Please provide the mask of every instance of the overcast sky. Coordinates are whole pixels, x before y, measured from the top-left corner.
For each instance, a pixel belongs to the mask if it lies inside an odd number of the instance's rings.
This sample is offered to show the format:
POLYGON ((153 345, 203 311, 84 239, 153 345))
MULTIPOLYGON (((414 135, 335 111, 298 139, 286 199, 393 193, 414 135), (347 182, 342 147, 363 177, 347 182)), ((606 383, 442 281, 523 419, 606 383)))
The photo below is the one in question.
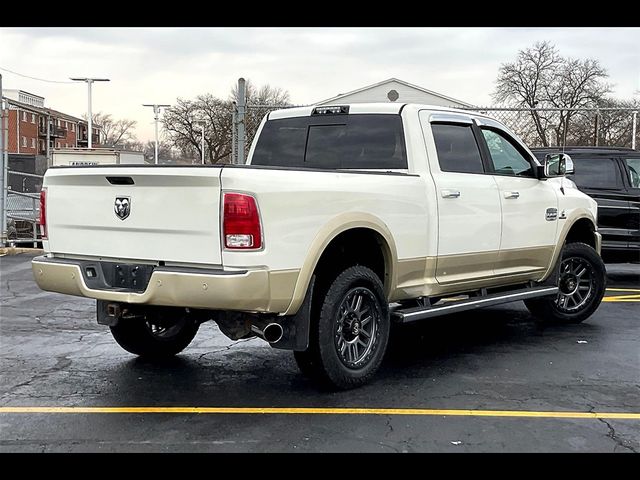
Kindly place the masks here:
MULTIPOLYGON (((294 104, 309 104, 392 77, 396 77, 431 90, 477 105, 490 105, 499 64, 514 59, 518 50, 542 40, 552 41, 563 55, 598 59, 609 72, 615 98, 631 98, 640 87, 640 28, 239 28, 6 28, 0 29, 0 66, 30 76, 62 81, 71 76, 110 77, 111 83, 95 84, 92 109, 139 121, 136 132, 141 140, 153 139, 152 111, 141 103, 173 103, 177 97, 190 98, 206 92, 226 99, 238 78, 242 76, 259 85, 267 83, 288 90, 294 104)), ((2 71, 5 88, 18 88, 44 96, 46 106, 77 116, 86 111, 86 86, 78 84, 56 84, 32 80, 2 71)))

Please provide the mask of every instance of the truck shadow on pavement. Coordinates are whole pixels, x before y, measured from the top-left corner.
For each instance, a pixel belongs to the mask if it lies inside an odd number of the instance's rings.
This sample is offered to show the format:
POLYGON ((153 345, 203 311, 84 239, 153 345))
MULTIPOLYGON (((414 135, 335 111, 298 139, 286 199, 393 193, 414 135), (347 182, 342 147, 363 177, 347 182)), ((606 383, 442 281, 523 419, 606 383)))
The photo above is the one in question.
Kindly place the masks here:
POLYGON ((601 327, 588 324, 546 327, 537 326, 526 310, 515 310, 511 308, 494 308, 452 315, 433 321, 394 328, 385 360, 372 383, 356 390, 344 392, 332 392, 315 384, 300 373, 290 352, 273 349, 259 340, 232 345, 219 351, 195 355, 186 350, 182 355, 158 362, 135 358, 121 363, 110 372, 109 382, 115 389, 115 405, 212 406, 315 406, 334 405, 342 400, 370 403, 371 394, 396 383, 421 382, 428 378, 472 372, 494 362, 498 357, 517 356, 526 361, 530 349, 538 352, 557 349, 554 343, 558 338, 571 337, 596 331, 601 327))

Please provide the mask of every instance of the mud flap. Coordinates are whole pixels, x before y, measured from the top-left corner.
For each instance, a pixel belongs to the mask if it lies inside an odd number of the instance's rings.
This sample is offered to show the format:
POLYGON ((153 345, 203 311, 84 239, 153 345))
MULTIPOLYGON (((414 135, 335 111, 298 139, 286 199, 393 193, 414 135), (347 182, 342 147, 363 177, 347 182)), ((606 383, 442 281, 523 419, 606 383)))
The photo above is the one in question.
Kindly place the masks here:
POLYGON ((314 274, 311 279, 304 301, 296 314, 278 319, 284 330, 284 334, 281 340, 276 343, 269 344, 274 348, 299 351, 304 351, 308 349, 309 341, 310 320, 312 297, 316 278, 314 274))

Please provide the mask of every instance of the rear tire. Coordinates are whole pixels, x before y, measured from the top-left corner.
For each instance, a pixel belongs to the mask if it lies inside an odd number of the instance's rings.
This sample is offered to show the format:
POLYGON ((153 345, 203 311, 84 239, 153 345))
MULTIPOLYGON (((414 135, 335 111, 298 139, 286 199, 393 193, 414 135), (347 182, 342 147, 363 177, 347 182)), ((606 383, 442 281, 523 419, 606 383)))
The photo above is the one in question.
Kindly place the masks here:
POLYGON ((191 343, 199 328, 199 323, 183 309, 159 308, 148 309, 143 318, 120 319, 117 325, 110 327, 113 337, 122 348, 131 353, 148 358, 163 358, 170 357, 182 351, 191 343))
POLYGON ((571 243, 564 246, 561 256, 558 277, 559 294, 552 296, 535 299, 525 300, 525 305, 534 316, 542 323, 576 324, 585 320, 591 316, 599 306, 605 293, 606 283, 606 268, 601 258, 593 248, 583 243, 571 243))
POLYGON ((340 273, 329 287, 323 299, 318 313, 312 313, 309 348, 303 352, 294 352, 295 361, 304 375, 328 387, 343 390, 358 387, 370 381, 380 366, 387 347, 390 327, 389 311, 382 283, 378 277, 371 269, 361 266, 353 266, 340 273))

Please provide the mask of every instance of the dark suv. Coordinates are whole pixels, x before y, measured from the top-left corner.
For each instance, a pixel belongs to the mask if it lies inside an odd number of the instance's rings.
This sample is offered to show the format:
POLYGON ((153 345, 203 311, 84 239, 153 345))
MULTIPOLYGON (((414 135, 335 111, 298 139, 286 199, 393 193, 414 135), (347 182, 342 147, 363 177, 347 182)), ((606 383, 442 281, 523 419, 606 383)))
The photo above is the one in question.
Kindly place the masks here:
POLYGON ((640 262, 640 152, 629 148, 601 147, 553 147, 530 149, 539 160, 543 160, 546 154, 562 151, 570 156, 574 163, 575 174, 568 176, 577 186, 582 191, 596 200, 598 204, 598 228, 602 236, 602 255, 604 260, 610 262, 640 262))

